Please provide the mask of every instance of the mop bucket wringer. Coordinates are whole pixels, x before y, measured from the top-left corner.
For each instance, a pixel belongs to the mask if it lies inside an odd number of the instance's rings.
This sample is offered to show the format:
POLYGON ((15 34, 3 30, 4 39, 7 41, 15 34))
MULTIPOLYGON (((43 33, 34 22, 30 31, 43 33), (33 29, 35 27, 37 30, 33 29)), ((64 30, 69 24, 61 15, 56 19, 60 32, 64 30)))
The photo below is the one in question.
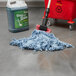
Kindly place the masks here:
MULTIPOLYGON (((55 21, 57 19, 68 20, 67 24, 68 22, 69 24, 69 29, 72 30, 73 28, 73 24, 76 23, 72 20, 76 18, 76 13, 75 15, 76 11, 76 7, 75 9, 76 5, 76 0, 51 0, 50 9, 48 16, 48 18, 53 18, 55 21)), ((46 10, 48 3, 49 0, 45 0, 45 10, 46 10)), ((44 13, 44 18, 45 16, 45 11, 44 13)))

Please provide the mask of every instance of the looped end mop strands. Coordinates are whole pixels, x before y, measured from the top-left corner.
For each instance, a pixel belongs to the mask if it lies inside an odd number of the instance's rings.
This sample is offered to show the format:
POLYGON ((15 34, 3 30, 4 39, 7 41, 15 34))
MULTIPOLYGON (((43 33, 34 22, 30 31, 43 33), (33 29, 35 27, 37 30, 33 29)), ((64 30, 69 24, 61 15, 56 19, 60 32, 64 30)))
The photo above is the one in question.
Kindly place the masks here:
POLYGON ((28 38, 23 38, 16 40, 18 39, 13 39, 10 43, 10 45, 17 46, 21 48, 22 49, 26 49, 38 51, 51 51, 51 52, 55 51, 59 51, 64 49, 67 48, 74 47, 72 45, 61 41, 57 38, 55 37, 53 33, 47 33, 43 31, 38 30, 34 30, 32 33, 32 35, 28 38))

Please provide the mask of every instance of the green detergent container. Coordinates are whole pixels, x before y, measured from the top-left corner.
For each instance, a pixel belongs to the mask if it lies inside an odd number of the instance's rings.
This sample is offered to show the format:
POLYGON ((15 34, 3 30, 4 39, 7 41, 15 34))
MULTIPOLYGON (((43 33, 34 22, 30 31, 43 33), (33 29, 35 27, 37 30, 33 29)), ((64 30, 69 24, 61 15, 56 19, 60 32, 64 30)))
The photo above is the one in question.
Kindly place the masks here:
POLYGON ((8 24, 8 29, 9 31, 14 33, 27 30, 29 29, 29 25, 28 14, 28 9, 27 5, 24 0, 15 0, 17 1, 12 0, 14 1, 8 0, 7 5, 7 10, 8 24))

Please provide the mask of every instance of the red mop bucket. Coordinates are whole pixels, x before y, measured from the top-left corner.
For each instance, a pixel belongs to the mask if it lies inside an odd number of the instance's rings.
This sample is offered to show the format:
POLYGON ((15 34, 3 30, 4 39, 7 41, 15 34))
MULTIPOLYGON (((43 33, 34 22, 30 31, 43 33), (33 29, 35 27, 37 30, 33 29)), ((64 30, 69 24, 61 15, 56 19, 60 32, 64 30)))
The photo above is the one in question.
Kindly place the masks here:
MULTIPOLYGON (((50 11, 48 17, 49 18, 57 19, 68 20, 69 26, 71 27, 69 27, 71 31, 73 28, 74 27, 72 27, 74 23, 73 19, 75 19, 76 17, 76 0, 52 0, 51 3, 50 7, 50 11)), ((48 2, 50 0, 45 0, 45 8, 47 8, 48 2)), ((44 11, 44 15, 45 17, 45 13, 44 11)))

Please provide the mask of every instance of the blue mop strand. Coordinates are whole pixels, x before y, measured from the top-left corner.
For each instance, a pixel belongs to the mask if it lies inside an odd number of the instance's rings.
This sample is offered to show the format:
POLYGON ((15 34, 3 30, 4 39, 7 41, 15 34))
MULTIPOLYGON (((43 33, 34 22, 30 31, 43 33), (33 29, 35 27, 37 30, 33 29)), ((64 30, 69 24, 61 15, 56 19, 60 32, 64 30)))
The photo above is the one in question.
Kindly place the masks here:
POLYGON ((16 40, 18 39, 13 39, 10 43, 10 45, 15 46, 17 46, 21 48, 22 49, 27 49, 37 51, 52 51, 50 52, 58 51, 62 50, 66 48, 69 48, 74 47, 72 45, 61 41, 57 38, 55 36, 53 33, 47 33, 43 31, 38 30, 34 30, 32 33, 32 35, 28 38, 23 38, 16 40))

